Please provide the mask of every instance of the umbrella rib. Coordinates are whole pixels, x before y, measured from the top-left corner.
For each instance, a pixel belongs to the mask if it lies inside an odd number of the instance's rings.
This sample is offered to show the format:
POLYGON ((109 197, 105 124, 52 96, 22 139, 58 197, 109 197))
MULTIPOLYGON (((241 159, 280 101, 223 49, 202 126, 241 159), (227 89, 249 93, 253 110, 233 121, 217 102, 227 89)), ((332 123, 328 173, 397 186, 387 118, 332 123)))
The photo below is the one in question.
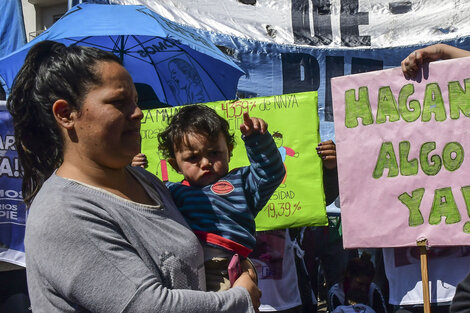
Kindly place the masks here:
POLYGON ((74 42, 73 45, 77 45, 75 44, 80 43, 83 41, 88 39, 92 37, 93 36, 86 36, 88 37, 84 37, 78 40, 77 39, 67 38, 64 39, 72 41, 74 42))
MULTIPOLYGON (((162 82, 162 78, 157 70, 157 69, 156 65, 151 57, 149 57, 150 61, 149 63, 151 64, 154 69, 154 70, 158 77, 160 82, 162 82)), ((143 45, 140 40, 133 35, 132 36, 136 42, 137 42, 139 46, 141 46, 144 50, 145 52, 145 48, 143 45)), ((162 89, 165 99, 165 100, 168 105, 168 99, 167 95, 165 91, 165 87, 164 89, 162 84, 162 89)), ((139 59, 138 57, 137 59, 139 59)))
POLYGON ((85 40, 90 38, 94 36, 87 36, 89 37, 84 37, 84 38, 79 40, 70 38, 66 38, 64 39, 69 40, 75 42, 71 45, 76 45, 82 43, 84 43, 88 45, 93 46, 97 48, 99 48, 106 51, 110 51, 110 49, 109 47, 94 43, 90 43, 85 41, 85 40))

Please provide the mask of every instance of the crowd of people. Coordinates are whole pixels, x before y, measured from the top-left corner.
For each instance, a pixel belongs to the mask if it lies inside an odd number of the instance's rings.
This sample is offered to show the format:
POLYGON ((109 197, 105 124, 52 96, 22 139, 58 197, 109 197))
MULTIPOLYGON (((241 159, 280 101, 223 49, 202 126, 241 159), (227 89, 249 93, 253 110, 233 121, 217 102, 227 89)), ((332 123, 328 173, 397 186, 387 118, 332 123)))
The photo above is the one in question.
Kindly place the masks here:
MULTIPOLYGON (((281 156, 265 121, 245 113, 240 128, 250 165, 229 172, 229 167, 234 141, 227 122, 212 109, 201 105, 183 106, 159 135, 159 149, 173 168, 184 176, 184 181, 165 184, 145 170, 146 158, 140 152, 140 122, 143 116, 132 79, 117 57, 95 48, 65 45, 44 40, 32 47, 14 82, 7 104, 14 121, 16 148, 24 170, 22 192, 29 213, 25 239, 28 288, 33 312, 262 312, 309 313, 318 311, 317 299, 325 300, 329 312, 423 312, 419 262, 411 249, 385 249, 345 250, 342 246, 340 216, 329 216, 329 226, 256 232, 254 218, 284 179, 285 170, 281 156)), ((433 311, 465 312, 470 310, 470 275, 465 279, 470 254, 464 246, 437 250, 430 268, 431 292, 433 311)), ((441 44, 413 51, 401 64, 405 76, 413 78, 425 62, 468 56, 470 52, 441 44)), ((329 139, 315 147, 324 165, 324 191, 327 204, 338 198, 335 143, 329 139)))

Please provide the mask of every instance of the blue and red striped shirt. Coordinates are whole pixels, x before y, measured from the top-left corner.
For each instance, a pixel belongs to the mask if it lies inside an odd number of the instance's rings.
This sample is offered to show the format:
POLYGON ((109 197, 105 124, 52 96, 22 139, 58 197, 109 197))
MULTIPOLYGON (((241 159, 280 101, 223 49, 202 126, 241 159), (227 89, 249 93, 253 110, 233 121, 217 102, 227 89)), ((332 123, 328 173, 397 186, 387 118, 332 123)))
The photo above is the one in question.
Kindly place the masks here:
POLYGON ((256 134, 243 138, 250 163, 250 166, 238 168, 233 170, 213 184, 202 187, 192 187, 185 181, 178 183, 168 182, 167 186, 170 191, 177 206, 192 229, 201 240, 211 246, 222 248, 237 253, 246 257, 253 249, 256 243, 254 218, 266 204, 271 196, 282 181, 285 174, 285 169, 279 152, 271 135, 267 132, 263 134, 256 134))

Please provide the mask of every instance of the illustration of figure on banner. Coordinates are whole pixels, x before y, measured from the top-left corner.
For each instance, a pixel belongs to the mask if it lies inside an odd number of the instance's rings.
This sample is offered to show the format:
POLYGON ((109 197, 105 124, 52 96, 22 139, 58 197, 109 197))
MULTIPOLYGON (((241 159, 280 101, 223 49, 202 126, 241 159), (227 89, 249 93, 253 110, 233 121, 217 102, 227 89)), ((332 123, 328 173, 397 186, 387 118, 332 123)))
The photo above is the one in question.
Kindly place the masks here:
POLYGON ((299 153, 294 151, 291 147, 283 146, 283 135, 279 131, 275 131, 272 136, 281 155, 284 165, 286 172, 286 173, 280 186, 278 187, 283 188, 287 187, 286 186, 285 182, 287 178, 287 168, 285 164, 286 156, 295 157, 296 159, 299 155, 299 153))
POLYGON ((178 105, 201 103, 210 101, 204 89, 203 83, 194 66, 187 61, 181 58, 175 58, 168 62, 168 67, 171 75, 171 79, 168 83, 174 95, 178 105))

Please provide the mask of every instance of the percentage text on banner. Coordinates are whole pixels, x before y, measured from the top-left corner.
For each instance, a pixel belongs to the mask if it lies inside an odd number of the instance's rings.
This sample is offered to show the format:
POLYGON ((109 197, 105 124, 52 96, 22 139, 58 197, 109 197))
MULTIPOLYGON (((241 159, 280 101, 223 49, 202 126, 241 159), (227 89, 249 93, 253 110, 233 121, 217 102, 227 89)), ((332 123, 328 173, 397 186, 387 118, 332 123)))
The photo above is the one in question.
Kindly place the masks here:
POLYGON ((277 202, 279 203, 269 202, 262 211, 267 212, 267 217, 272 218, 284 217, 286 218, 295 214, 296 212, 301 210, 300 200, 299 202, 291 204, 290 202, 277 202))

